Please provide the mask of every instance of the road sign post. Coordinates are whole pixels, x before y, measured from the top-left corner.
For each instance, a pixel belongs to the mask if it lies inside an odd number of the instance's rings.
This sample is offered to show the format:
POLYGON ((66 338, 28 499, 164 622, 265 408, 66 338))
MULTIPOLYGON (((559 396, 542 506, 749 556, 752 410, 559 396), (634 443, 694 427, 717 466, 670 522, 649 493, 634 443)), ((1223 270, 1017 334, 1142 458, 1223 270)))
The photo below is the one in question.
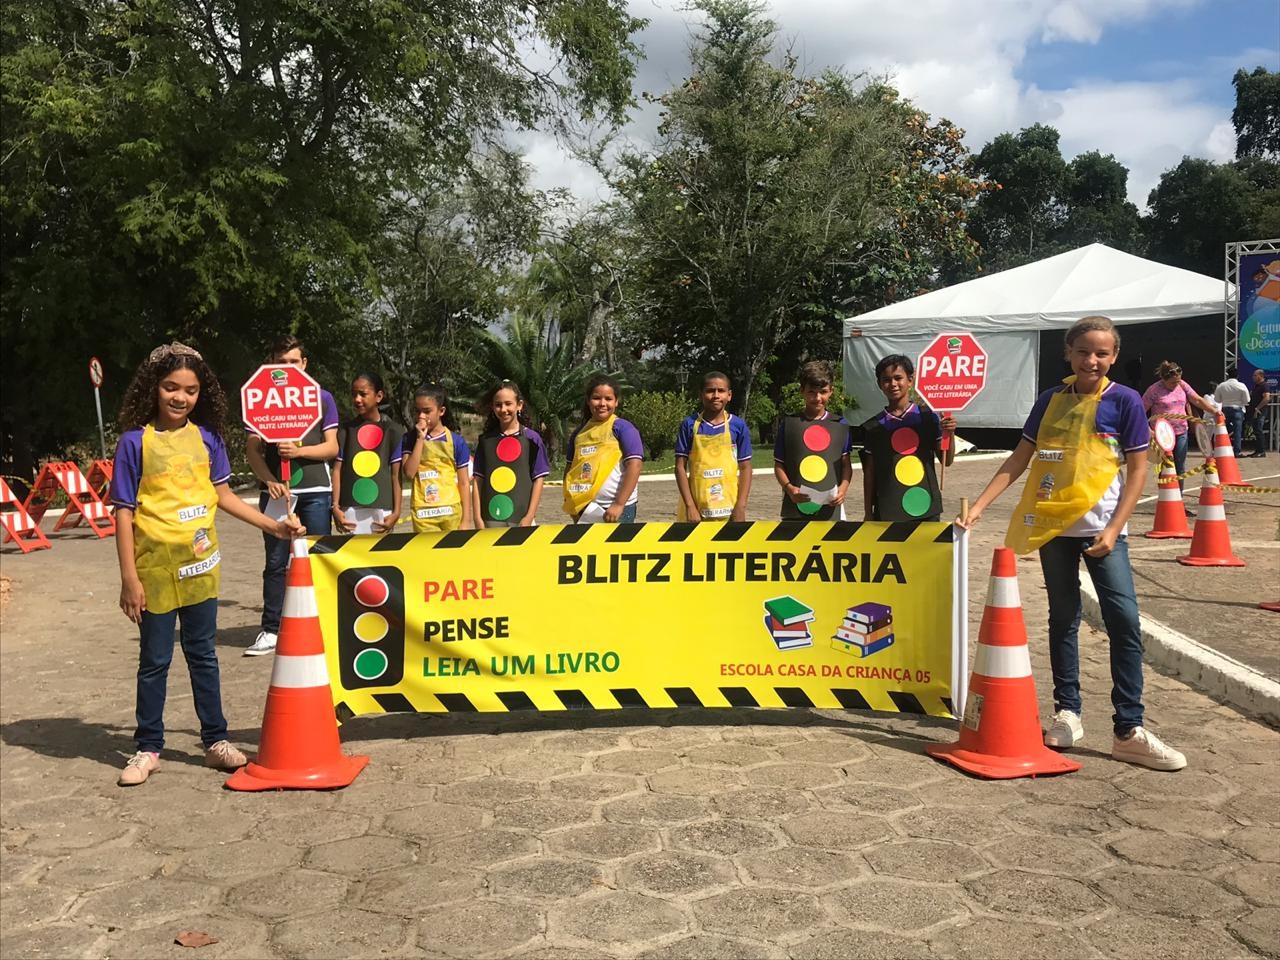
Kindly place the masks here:
POLYGON ((89 364, 89 371, 90 379, 94 389, 95 404, 100 437, 101 456, 104 461, 107 457, 104 425, 100 395, 100 388, 104 381, 103 367, 100 360, 96 357, 91 357, 89 364))
MULTIPOLYGON (((916 391, 936 412, 954 414, 964 409, 981 391, 986 384, 988 356, 974 336, 965 332, 939 334, 921 353, 917 362, 916 391)), ((945 452, 950 448, 950 438, 944 433, 941 439, 941 449, 945 452)), ((945 466, 945 456, 940 466, 939 481, 942 487, 945 466)))
MULTIPOLYGON (((242 420, 250 430, 268 443, 299 442, 322 419, 321 388, 300 366, 289 364, 269 364, 259 367, 241 387, 242 420)), ((288 489, 291 481, 290 459, 281 457, 281 481, 288 489)))

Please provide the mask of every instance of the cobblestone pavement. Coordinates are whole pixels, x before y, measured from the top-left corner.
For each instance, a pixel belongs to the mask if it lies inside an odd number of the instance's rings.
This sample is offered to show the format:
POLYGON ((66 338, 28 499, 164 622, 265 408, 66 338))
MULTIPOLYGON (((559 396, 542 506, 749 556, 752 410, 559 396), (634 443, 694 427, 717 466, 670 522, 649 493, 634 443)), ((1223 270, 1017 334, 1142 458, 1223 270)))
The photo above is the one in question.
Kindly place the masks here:
MULTIPOLYGON (((1191 766, 1177 774, 1155 773, 1110 761, 1105 638, 1087 630, 1081 638, 1088 731, 1080 774, 998 783, 971 779, 922 755, 924 743, 954 739, 954 723, 834 711, 670 711, 534 716, 396 716, 356 719, 342 728, 347 751, 370 754, 373 762, 350 788, 332 793, 237 794, 221 789, 221 776, 203 767, 184 669, 174 669, 169 702, 170 743, 161 771, 139 789, 116 788, 115 773, 131 750, 134 634, 118 612, 113 544, 60 535, 53 551, 3 561, 14 595, 3 611, 0 689, 0 956, 24 957, 526 957, 530 958, 1159 957, 1280 957, 1280 733, 1163 676, 1147 672, 1150 727, 1188 754, 1191 766), (175 933, 204 930, 220 942, 194 951, 173 945, 175 933)), ((222 679, 235 740, 253 747, 271 660, 238 656, 256 631, 260 547, 253 530, 223 520, 222 679)), ((1045 705, 1044 599, 1035 564, 1019 564, 1034 665, 1045 705)), ((990 552, 1003 527, 993 510, 973 544, 971 613, 979 619, 990 552)), ((992 463, 948 471, 948 490, 979 486, 992 463)), ((655 483, 643 491, 655 505, 666 499, 655 483)))

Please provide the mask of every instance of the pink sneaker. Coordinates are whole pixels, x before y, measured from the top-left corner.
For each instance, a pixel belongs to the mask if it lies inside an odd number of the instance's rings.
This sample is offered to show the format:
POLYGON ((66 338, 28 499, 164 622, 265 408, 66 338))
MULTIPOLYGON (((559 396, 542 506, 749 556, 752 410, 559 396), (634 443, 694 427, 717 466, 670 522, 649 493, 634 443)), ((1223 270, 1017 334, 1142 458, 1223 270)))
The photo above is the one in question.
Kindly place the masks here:
POLYGON ((206 750, 204 762, 207 767, 228 771, 239 769, 247 764, 247 757, 227 740, 223 740, 215 743, 206 750))
POLYGON ((145 782, 151 774, 159 769, 160 763, 156 754, 144 751, 137 751, 127 762, 117 781, 119 786, 132 786, 139 785, 145 782))

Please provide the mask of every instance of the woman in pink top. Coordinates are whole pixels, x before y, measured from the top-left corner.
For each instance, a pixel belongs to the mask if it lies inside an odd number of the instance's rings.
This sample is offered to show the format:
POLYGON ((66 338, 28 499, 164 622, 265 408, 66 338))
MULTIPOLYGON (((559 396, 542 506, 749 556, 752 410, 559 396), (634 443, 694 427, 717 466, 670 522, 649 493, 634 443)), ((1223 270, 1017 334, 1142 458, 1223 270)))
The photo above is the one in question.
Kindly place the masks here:
MULTIPOLYGON (((1190 405, 1212 415, 1217 409, 1206 401, 1181 379, 1182 369, 1176 364, 1167 360, 1160 363, 1157 369, 1158 380, 1146 389, 1141 399, 1150 420, 1185 415, 1190 405)), ((1175 434, 1174 460, 1180 488, 1184 486, 1181 477, 1185 470, 1188 441, 1188 421, 1182 418, 1169 420, 1175 434)))

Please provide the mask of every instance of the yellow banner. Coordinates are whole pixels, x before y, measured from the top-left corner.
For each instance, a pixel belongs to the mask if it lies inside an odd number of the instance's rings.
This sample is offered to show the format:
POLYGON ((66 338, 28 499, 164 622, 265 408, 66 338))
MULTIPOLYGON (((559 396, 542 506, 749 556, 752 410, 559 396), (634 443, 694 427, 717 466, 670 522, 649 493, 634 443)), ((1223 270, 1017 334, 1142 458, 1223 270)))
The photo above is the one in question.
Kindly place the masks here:
POLYGON ((382 712, 486 711, 702 707, 821 707, 951 715, 952 527, 944 523, 756 522, 550 526, 427 534, 327 537, 314 541, 311 554, 334 702, 339 718, 382 712))

